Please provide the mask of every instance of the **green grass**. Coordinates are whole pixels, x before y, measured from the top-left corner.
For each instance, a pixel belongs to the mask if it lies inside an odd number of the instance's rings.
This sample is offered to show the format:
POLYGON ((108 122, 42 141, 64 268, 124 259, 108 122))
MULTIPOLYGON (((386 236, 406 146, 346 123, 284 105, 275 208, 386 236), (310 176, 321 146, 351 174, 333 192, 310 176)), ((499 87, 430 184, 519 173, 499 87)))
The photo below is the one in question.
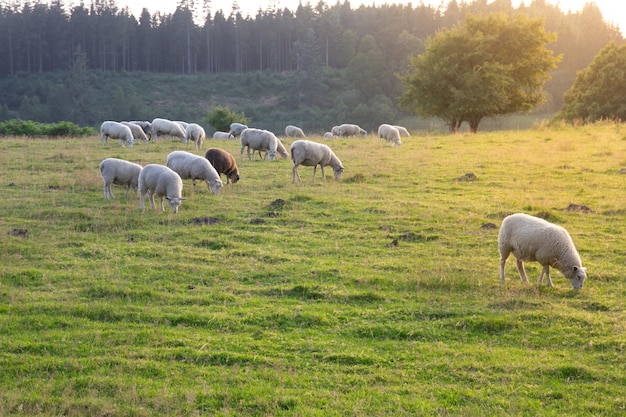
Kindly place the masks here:
POLYGON ((114 186, 115 201, 105 201, 97 164, 106 157, 119 157, 141 163, 163 163, 168 153, 185 145, 169 140, 131 148, 102 148, 98 138, 57 140, 6 138, 0 140, 0 186, 3 192, 0 225, 0 415, 7 416, 195 416, 368 416, 401 415, 482 416, 622 416, 626 410, 625 215, 626 127, 610 123, 587 126, 408 138, 399 149, 380 145, 375 137, 327 141, 347 168, 341 181, 311 182, 312 168, 300 167, 303 183, 291 184, 291 161, 240 161, 237 141, 208 141, 204 147, 219 146, 236 155, 242 179, 215 196, 203 186, 184 181, 184 202, 178 215, 148 208, 141 214, 137 196, 124 197, 124 188, 114 186), (503 217, 515 211, 541 215, 569 229, 590 276, 583 289, 577 292, 554 270, 555 289, 536 286, 540 265, 527 264, 531 285, 520 282, 512 260, 508 260, 506 285, 500 285, 497 231, 503 217), (591 212, 567 211, 570 203, 588 206, 591 212), (195 223, 194 218, 215 218, 214 224, 195 223), (27 229, 27 237, 12 234, 13 229, 27 229))

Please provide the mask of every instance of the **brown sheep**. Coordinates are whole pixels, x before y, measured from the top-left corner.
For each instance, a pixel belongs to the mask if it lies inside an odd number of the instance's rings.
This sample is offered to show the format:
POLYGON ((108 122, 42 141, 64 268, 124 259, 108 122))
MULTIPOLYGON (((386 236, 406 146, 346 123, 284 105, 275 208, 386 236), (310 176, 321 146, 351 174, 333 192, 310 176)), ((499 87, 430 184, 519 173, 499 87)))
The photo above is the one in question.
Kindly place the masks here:
POLYGON ((205 158, 210 162, 220 175, 225 174, 227 178, 227 185, 231 180, 234 185, 240 179, 239 172, 234 157, 226 151, 218 148, 209 148, 205 154, 205 158))

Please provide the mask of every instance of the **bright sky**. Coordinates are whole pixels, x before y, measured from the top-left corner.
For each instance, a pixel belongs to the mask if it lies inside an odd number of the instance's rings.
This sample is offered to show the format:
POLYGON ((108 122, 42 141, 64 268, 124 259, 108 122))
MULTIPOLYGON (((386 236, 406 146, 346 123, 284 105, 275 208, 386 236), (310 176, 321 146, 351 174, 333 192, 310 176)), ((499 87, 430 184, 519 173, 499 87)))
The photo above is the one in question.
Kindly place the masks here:
MULTIPOLYGON (((622 33, 626 33, 626 4, 621 0, 547 0, 547 3, 558 5, 563 12, 576 12, 581 10, 586 3, 593 2, 600 8, 605 21, 618 25, 622 33)), ((254 16, 259 9, 264 10, 269 8, 276 9, 287 8, 295 12, 300 1, 304 4, 309 3, 314 6, 319 0, 238 0, 239 7, 243 15, 254 16)), ((146 7, 151 14, 159 11, 173 14, 180 0, 122 0, 117 0, 117 5, 122 8, 128 6, 134 16, 139 17, 143 8, 146 7)), ((352 0, 349 2, 353 8, 363 4, 367 5, 389 3, 411 3, 415 5, 424 4, 437 6, 449 4, 447 0, 352 0)), ((221 9, 227 17, 232 9, 233 0, 211 0, 212 13, 221 9)), ((512 0, 513 7, 518 7, 521 3, 530 4, 533 0, 512 0)), ((326 0, 325 3, 332 6, 338 0, 326 0)), ((196 0, 200 4, 203 0, 196 0)), ((456 0, 460 3, 463 0, 456 0)))

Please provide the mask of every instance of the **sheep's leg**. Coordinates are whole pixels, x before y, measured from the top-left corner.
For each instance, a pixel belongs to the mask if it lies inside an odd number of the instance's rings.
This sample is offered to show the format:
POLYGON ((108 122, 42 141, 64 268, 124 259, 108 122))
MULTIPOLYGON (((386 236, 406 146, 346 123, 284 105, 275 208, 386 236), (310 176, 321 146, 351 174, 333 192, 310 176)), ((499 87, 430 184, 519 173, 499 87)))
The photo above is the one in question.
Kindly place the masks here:
POLYGON ((144 211, 144 202, 146 195, 145 193, 141 193, 140 198, 140 210, 144 211))
POLYGON ((127 185, 126 188, 125 197, 129 197, 128 196, 130 188, 130 185, 127 185))
POLYGON ((528 282, 528 280, 524 266, 523 261, 519 259, 517 259, 516 263, 519 273, 520 277, 523 282, 528 282))
POLYGON ((112 194, 110 190, 110 185, 109 185, 105 183, 104 188, 104 193, 105 199, 113 198, 112 194))
POLYGON ((508 253, 506 256, 501 256, 500 261, 500 282, 503 284, 505 281, 505 265, 508 257, 508 253))
POLYGON ((297 170, 298 165, 294 165, 292 172, 292 182, 295 183, 296 181, 296 179, 297 177, 300 182, 301 180, 301 179, 297 170))
POLYGON ((316 173, 317 165, 314 166, 313 175, 313 181, 314 181, 316 173))
POLYGON ((164 197, 162 196, 160 196, 160 203, 161 211, 165 211, 164 202, 164 197))
POLYGON ((322 181, 326 180, 325 179, 324 165, 320 165, 321 169, 322 181))
POLYGON ((151 205, 151 208, 154 209, 156 208, 156 205, 154 199, 154 193, 149 191, 148 192, 151 205))
POLYGON ((537 284, 541 285, 543 281, 543 277, 545 274, 546 278, 546 282, 549 287, 554 287, 554 286, 551 280, 549 270, 549 265, 544 265, 541 272, 540 277, 537 284))

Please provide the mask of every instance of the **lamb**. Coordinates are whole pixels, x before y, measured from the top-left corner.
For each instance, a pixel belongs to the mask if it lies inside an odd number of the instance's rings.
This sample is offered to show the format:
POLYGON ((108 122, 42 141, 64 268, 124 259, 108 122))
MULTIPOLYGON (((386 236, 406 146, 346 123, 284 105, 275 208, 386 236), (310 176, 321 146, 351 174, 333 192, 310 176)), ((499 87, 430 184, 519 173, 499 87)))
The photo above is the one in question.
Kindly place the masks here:
POLYGON ((190 139, 194 144, 196 149, 200 149, 204 140, 205 140, 206 136, 205 130, 199 124, 192 123, 187 126, 185 134, 187 143, 190 139))
POLYGON ((325 132, 323 136, 326 139, 332 139, 334 136, 332 132, 325 132))
POLYGON ((287 125, 285 128, 285 136, 290 137, 305 138, 305 135, 302 129, 296 126, 291 125, 287 125))
POLYGON ((139 176, 138 185, 139 191, 141 195, 140 200, 140 209, 144 211, 144 199, 148 194, 152 209, 156 208, 154 198, 155 194, 160 197, 161 210, 165 211, 163 200, 165 197, 168 201, 171 209, 173 213, 177 213, 182 201, 186 199, 182 197, 182 189, 183 187, 182 180, 178 174, 169 168, 165 166, 157 164, 148 164, 142 170, 139 176))
POLYGON ((550 266, 557 269, 568 279, 575 290, 582 288, 586 277, 586 270, 582 265, 581 259, 567 231, 563 228, 540 218, 521 213, 517 213, 506 217, 503 221, 498 235, 498 248, 501 256, 500 261, 500 280, 503 284, 505 280, 505 264, 509 254, 513 253, 517 260, 517 267, 522 282, 529 282, 522 262, 536 261, 542 265, 542 270, 538 282, 540 286, 545 274, 548 287, 554 287, 550 277, 549 270, 550 266))
POLYGON ((233 184, 238 182, 240 178, 235 159, 231 154, 224 150, 217 148, 210 148, 205 152, 205 157, 220 175, 225 174, 227 178, 227 184, 232 181, 233 184))
POLYGON ((401 144, 400 134, 397 128, 388 124, 381 124, 378 129, 378 135, 381 140, 384 139, 389 142, 398 146, 401 144))
POLYGON ((232 139, 235 137, 229 132, 216 131, 215 133, 214 131, 213 138, 216 139, 232 139))
POLYGON ((409 137, 411 136, 409 132, 405 127, 397 125, 393 125, 399 132, 401 137, 409 137))
POLYGON ((206 158, 184 151, 172 151, 167 157, 166 162, 166 166, 170 168, 178 174, 183 179, 192 179, 192 184, 195 188, 195 180, 198 179, 205 181, 209 190, 215 194, 219 194, 220 190, 224 185, 220 178, 218 173, 206 158))
POLYGON ((148 143, 148 138, 142 127, 132 122, 121 121, 123 122, 119 122, 124 125, 129 127, 134 138, 138 138, 143 140, 144 143, 148 143))
POLYGON ((344 168, 341 162, 334 153, 327 145, 307 140, 296 140, 290 145, 291 157, 294 164, 293 170, 292 181, 296 182, 296 177, 301 181, 297 169, 299 165, 310 166, 314 166, 313 175, 313 181, 315 177, 317 165, 321 165, 322 179, 325 180, 324 167, 327 165, 332 166, 334 173, 334 178, 339 179, 344 170, 344 168))
POLYGON ((137 196, 138 179, 142 169, 141 165, 124 160, 115 158, 105 158, 99 165, 99 169, 104 182, 104 195, 106 199, 113 199, 114 197, 111 191, 111 184, 126 185, 126 191, 125 196, 127 196, 131 187, 137 196))
POLYGON ((355 136, 360 133, 361 135, 365 136, 367 135, 367 131, 366 131, 355 124, 343 124, 338 127, 338 136, 346 137, 355 136))
POLYGON ((151 122, 152 129, 152 133, 154 137, 154 141, 156 142, 159 134, 164 135, 169 135, 177 137, 182 141, 186 143, 185 131, 179 123, 167 119, 157 118, 151 122))
POLYGON ((239 136, 244 130, 248 128, 248 126, 244 124, 238 123, 231 123, 230 128, 229 134, 235 137, 239 136))
MULTIPOLYGON (((253 159, 254 151, 265 151, 269 153, 270 160, 273 160, 278 152, 285 160, 289 155, 281 141, 270 131, 252 128, 247 128, 242 131, 240 136, 241 148, 240 154, 242 161, 244 149, 247 147, 247 152, 249 160, 253 159)), ((267 153, 264 157, 267 158, 267 153)))
POLYGON ((118 139, 120 146, 124 146, 124 139, 128 145, 128 147, 132 147, 134 140, 132 133, 129 127, 122 124, 118 122, 112 121, 106 121, 102 123, 100 130, 101 134, 102 146, 108 146, 108 139, 118 139))

